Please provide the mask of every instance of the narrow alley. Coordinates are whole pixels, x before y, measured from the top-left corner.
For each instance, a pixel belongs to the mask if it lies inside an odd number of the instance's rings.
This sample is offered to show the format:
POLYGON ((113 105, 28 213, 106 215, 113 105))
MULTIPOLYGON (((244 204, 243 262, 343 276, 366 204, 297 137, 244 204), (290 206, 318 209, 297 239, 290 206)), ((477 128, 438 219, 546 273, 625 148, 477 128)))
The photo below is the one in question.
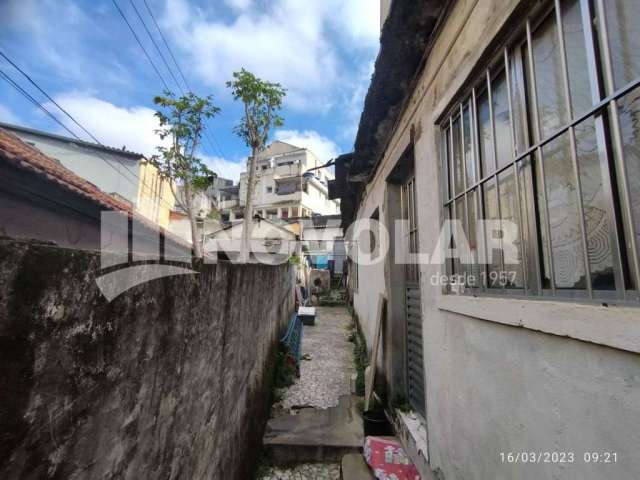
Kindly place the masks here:
POLYGON ((264 480, 340 479, 339 460, 343 454, 358 451, 363 443, 362 424, 358 410, 357 397, 351 397, 350 378, 355 372, 353 352, 354 344, 348 341, 353 327, 351 318, 345 307, 317 307, 315 325, 303 327, 302 358, 299 377, 295 383, 281 392, 281 400, 274 405, 271 419, 268 424, 264 441, 266 460, 258 478, 264 480))

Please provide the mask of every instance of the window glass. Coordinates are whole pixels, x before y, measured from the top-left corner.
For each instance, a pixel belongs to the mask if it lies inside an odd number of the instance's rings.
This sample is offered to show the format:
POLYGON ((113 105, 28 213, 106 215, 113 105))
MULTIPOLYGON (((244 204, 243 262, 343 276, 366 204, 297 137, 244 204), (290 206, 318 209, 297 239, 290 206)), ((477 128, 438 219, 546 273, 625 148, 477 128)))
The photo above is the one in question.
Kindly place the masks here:
POLYGON ((600 154, 597 143, 594 120, 590 118, 576 127, 576 143, 584 214, 588 256, 592 286, 594 290, 616 289, 613 272, 612 246, 610 240, 610 234, 612 226, 609 221, 607 204, 604 196, 600 154))
MULTIPOLYGON (((466 210, 464 202, 464 196, 455 201, 455 210, 456 214, 455 218, 461 225, 464 232, 466 229, 466 210)), ((455 269, 455 273, 459 275, 463 275, 466 270, 466 263, 468 260, 464 254, 464 252, 460 250, 459 255, 454 261, 455 269)), ((460 246, 454 243, 455 247, 453 248, 459 248, 460 246)))
POLYGON ((520 199, 521 219, 521 225, 522 229, 520 233, 523 240, 523 270, 527 277, 527 288, 532 292, 538 293, 538 268, 535 261, 535 253, 538 249, 537 240, 538 225, 536 223, 536 216, 534 196, 534 183, 531 164, 531 158, 527 157, 517 164, 518 168, 518 175, 520 199))
POLYGON ((558 43, 558 33, 554 14, 552 12, 535 31, 532 36, 533 50, 538 110, 542 139, 546 138, 560 127, 566 124, 568 120, 564 91, 561 54, 558 43))
POLYGON ((514 52, 511 59, 510 64, 511 92, 512 96, 516 150, 517 154, 523 152, 529 146, 528 137, 528 132, 526 124, 525 87, 523 72, 523 65, 522 60, 523 56, 520 52, 524 47, 517 47, 514 52))
MULTIPOLYGON (((488 230, 484 232, 486 237, 485 243, 487 250, 487 286, 491 288, 501 288, 499 280, 502 268, 501 253, 499 249, 492 249, 492 246, 496 243, 495 239, 497 238, 498 232, 488 230)), ((492 178, 483 185, 485 217, 485 220, 499 220, 498 207, 498 200, 495 179, 492 178)))
POLYGON ((572 166, 570 146, 568 132, 543 147, 543 154, 551 240, 551 251, 555 276, 555 288, 586 288, 585 277, 584 255, 580 222, 577 189, 577 184, 572 166))
POLYGON ((471 120, 471 109, 469 104, 466 105, 463 111, 463 137, 464 149, 465 167, 467 187, 468 188, 474 185, 476 181, 475 174, 475 161, 473 156, 471 128, 472 123, 471 120))
POLYGON ((574 118, 588 111, 592 106, 591 91, 587 66, 587 59, 581 9, 579 0, 569 0, 562 3, 562 13, 563 31, 565 43, 571 102, 574 118))
POLYGON ((471 287, 479 287, 482 285, 480 271, 478 264, 478 243, 476 234, 477 228, 476 224, 477 220, 476 197, 477 197, 476 190, 473 190, 467 194, 467 206, 468 220, 465 231, 470 250, 470 256, 466 270, 468 277, 467 285, 471 287))
POLYGON ((454 171, 455 195, 457 195, 464 191, 464 178, 463 163, 462 140, 461 123, 459 115, 453 122, 452 138, 453 144, 453 165, 454 171))
POLYGON ((617 90, 640 76, 640 3, 636 0, 605 0, 606 9, 605 14, 609 36, 609 42, 615 86, 617 90))
POLYGON ((451 133, 450 128, 447 128, 444 133, 444 141, 445 145, 444 149, 445 155, 445 160, 447 179, 446 183, 447 189, 447 194, 445 197, 449 199, 453 197, 453 173, 451 153, 451 133))
MULTIPOLYGON (((628 186, 630 199, 631 209, 633 213, 633 227, 635 231, 636 244, 640 249, 640 89, 637 89, 622 98, 618 103, 619 107, 619 115, 624 157, 626 169, 626 179, 628 186)), ((630 235, 632 234, 629 230, 626 234, 630 235)), ((631 259, 631 252, 629 251, 629 256, 631 259)), ((628 248, 632 248, 629 244, 628 248)))
POLYGON ((509 261, 509 258, 505 259, 505 264, 502 281, 506 288, 521 288, 524 286, 522 270, 522 241, 519 222, 516 191, 515 178, 512 167, 498 175, 500 191, 500 207, 501 219, 503 223, 503 249, 506 253, 512 247, 514 251, 513 255, 515 261, 509 261))
POLYGON ((496 142, 496 150, 498 163, 498 167, 504 166, 513 160, 510 126, 509 109, 508 93, 505 75, 502 71, 491 83, 493 108, 496 142))
POLYGON ((482 168, 482 173, 484 177, 495 171, 493 152, 493 142, 488 95, 485 92, 477 98, 478 124, 478 139, 480 147, 480 157, 482 168))
MULTIPOLYGON (((480 286, 496 289, 525 289, 527 294, 548 295, 551 288, 558 297, 579 297, 592 290, 596 298, 623 297, 622 289, 637 289, 632 261, 640 252, 631 251, 633 241, 640 247, 640 185, 640 87, 617 100, 623 159, 611 158, 618 150, 616 123, 608 117, 614 110, 607 105, 593 106, 602 100, 595 97, 607 66, 603 64, 603 43, 587 49, 587 40, 593 33, 599 42, 604 42, 597 19, 588 19, 582 8, 605 4, 605 12, 590 12, 605 17, 607 23, 615 87, 619 90, 640 78, 640 0, 615 0, 600 2, 577 0, 559 0, 561 12, 554 11, 550 1, 544 17, 530 17, 531 44, 524 35, 505 47, 509 55, 505 68, 492 72, 492 80, 486 81, 487 69, 476 79, 478 87, 471 94, 475 101, 461 97, 443 126, 443 156, 446 162, 447 187, 459 194, 466 188, 465 195, 444 205, 444 217, 460 220, 471 251, 469 257, 446 262, 451 272, 480 279, 475 285, 467 281, 467 287, 480 286), (498 227, 482 229, 476 218, 498 222, 498 227), (630 205, 621 204, 623 192, 628 192, 630 205), (572 120, 590 115, 574 126, 572 120), (594 65, 598 78, 592 76, 594 65)), ((638 291, 624 294, 624 298, 636 298, 638 291)), ((448 248, 456 248, 453 238, 448 248)))

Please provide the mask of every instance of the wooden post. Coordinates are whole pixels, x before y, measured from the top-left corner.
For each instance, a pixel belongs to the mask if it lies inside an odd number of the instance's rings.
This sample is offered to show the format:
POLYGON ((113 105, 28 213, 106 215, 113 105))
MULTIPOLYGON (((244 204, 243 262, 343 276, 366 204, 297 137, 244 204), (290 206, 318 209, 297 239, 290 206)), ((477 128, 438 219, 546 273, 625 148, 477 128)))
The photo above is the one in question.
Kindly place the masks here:
POLYGON ((375 378, 376 366, 382 329, 383 315, 386 308, 386 299, 383 294, 379 294, 377 314, 375 328, 375 332, 373 337, 372 352, 368 377, 365 382, 365 402, 364 411, 368 411, 370 406, 373 390, 375 378))

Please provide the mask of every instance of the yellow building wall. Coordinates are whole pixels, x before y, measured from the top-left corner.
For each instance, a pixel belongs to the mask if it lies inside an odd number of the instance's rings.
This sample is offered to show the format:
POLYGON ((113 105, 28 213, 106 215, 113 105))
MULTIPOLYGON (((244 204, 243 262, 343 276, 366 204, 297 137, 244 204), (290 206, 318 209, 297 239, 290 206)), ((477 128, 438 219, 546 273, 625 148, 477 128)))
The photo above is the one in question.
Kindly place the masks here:
POLYGON ((141 162, 139 172, 139 184, 136 208, 137 213, 154 222, 164 228, 168 228, 170 212, 176 203, 168 180, 162 179, 157 168, 149 162, 141 162))

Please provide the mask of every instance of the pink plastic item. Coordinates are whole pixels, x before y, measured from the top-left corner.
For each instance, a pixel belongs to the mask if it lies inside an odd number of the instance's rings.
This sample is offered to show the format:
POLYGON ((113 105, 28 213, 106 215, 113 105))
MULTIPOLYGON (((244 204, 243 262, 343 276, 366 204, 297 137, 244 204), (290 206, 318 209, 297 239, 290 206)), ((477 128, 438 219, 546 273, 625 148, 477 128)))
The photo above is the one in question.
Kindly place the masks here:
POLYGON ((375 476, 379 480, 420 480, 420 476, 416 468, 411 462, 399 442, 393 437, 376 437, 370 436, 365 438, 364 451, 364 455, 367 462, 373 471, 375 476))

